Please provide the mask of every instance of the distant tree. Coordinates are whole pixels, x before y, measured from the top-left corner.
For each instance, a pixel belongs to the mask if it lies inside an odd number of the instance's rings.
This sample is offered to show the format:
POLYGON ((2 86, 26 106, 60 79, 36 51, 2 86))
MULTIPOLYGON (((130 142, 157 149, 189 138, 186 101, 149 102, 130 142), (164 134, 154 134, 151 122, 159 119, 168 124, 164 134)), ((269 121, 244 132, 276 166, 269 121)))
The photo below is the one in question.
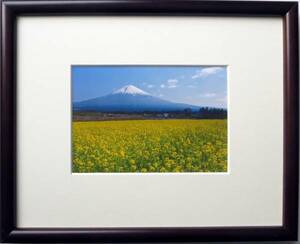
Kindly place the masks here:
POLYGON ((192 109, 190 108, 185 108, 184 111, 184 113, 188 115, 192 114, 192 109))
POLYGON ((209 119, 223 119, 227 118, 227 110, 222 108, 217 108, 205 107, 201 107, 199 110, 199 114, 200 118, 209 119))

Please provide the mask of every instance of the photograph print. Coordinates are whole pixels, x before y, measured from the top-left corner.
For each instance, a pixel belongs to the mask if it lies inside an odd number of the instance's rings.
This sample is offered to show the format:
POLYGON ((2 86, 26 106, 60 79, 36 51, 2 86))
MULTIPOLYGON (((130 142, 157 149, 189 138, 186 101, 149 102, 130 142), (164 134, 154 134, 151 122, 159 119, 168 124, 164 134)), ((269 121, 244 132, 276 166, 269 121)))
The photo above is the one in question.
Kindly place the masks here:
POLYGON ((227 145, 228 141, 227 118, 227 66, 107 66, 103 65, 95 66, 87 66, 75 65, 71 67, 72 97, 72 173, 156 173, 227 172, 228 168, 228 154, 227 145))

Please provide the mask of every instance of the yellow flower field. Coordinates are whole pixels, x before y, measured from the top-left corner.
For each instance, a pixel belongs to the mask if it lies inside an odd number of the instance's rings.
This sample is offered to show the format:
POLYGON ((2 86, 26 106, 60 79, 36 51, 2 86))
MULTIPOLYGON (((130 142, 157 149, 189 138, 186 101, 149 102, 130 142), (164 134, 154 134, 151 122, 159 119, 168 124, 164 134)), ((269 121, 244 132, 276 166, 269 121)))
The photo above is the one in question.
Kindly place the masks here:
POLYGON ((115 121, 79 122, 73 122, 73 172, 227 172, 227 120, 186 120, 137 120, 115 121))

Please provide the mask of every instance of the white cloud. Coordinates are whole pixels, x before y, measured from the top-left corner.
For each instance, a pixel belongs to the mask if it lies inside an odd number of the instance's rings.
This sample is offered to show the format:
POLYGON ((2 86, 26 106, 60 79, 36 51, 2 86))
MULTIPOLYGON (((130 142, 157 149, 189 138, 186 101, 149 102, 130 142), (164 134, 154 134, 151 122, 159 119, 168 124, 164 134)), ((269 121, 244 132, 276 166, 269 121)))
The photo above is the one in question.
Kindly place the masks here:
POLYGON ((165 85, 163 84, 160 85, 161 88, 165 88, 165 85))
POLYGON ((176 79, 171 79, 167 80, 167 87, 170 88, 176 88, 177 86, 178 80, 176 79))
POLYGON ((154 85, 150 84, 146 86, 148 87, 146 88, 150 88, 150 89, 154 87, 154 85))
POLYGON ((192 76, 192 79, 198 79, 196 78, 206 77, 210 75, 215 74, 221 71, 222 70, 224 69, 220 67, 207 67, 209 68, 204 68, 196 71, 196 74, 192 76))
POLYGON ((201 97, 207 97, 205 98, 214 97, 218 94, 214 93, 204 93, 206 94, 201 94, 201 97))
POLYGON ((226 97, 220 98, 219 98, 215 101, 222 102, 227 102, 227 95, 226 97))
POLYGON ((166 82, 169 84, 177 84, 178 82, 178 80, 176 79, 170 79, 166 82))
POLYGON ((194 85, 189 85, 186 87, 192 88, 196 88, 196 86, 194 85))

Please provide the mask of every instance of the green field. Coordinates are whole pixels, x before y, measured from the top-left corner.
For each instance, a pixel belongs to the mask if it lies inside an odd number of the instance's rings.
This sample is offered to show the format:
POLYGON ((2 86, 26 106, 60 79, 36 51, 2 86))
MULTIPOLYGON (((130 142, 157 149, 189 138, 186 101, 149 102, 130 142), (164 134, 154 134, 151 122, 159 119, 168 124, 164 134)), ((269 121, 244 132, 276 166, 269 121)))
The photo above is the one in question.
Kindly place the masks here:
POLYGON ((117 121, 73 122, 72 133, 73 139, 72 143, 73 149, 72 155, 73 159, 73 172, 227 172, 227 120, 194 120, 184 119, 180 120, 135 120, 117 121))

